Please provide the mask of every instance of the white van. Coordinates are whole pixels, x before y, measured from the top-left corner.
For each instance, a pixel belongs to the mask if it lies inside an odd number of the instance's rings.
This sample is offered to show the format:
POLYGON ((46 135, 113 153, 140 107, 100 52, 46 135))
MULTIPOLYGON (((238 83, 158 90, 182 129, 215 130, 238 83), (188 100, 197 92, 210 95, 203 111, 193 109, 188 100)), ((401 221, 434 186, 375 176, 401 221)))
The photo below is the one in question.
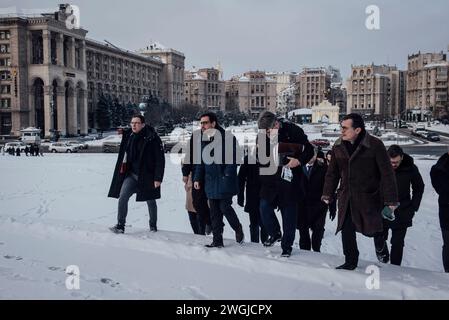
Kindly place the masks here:
POLYGON ((40 132, 41 134, 41 129, 39 129, 32 127, 31 127, 24 129, 20 130, 21 134, 21 141, 27 144, 36 144, 40 145, 41 143, 40 132))

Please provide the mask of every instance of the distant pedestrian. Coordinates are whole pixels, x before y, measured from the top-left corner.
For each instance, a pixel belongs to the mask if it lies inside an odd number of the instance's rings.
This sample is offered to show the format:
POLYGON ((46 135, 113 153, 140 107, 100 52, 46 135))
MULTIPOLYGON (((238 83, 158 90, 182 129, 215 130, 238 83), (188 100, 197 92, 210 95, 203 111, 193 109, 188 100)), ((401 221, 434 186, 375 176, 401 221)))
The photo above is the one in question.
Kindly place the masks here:
POLYGON ((16 150, 16 156, 20 156, 21 154, 21 152, 20 147, 17 147, 16 150))

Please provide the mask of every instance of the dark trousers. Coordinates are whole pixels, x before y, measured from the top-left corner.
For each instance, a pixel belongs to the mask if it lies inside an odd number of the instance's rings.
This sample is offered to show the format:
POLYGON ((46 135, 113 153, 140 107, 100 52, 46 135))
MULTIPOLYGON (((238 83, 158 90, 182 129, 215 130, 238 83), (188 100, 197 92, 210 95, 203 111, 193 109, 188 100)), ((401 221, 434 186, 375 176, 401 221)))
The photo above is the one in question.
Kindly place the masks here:
MULTIPOLYGON (((403 254, 403 249, 405 241, 404 241, 407 231, 407 227, 399 228, 391 229, 392 235, 390 242, 391 246, 391 250, 390 257, 391 264, 400 266, 402 262, 403 254)), ((377 251, 381 251, 384 245, 385 246, 388 239, 389 233, 390 228, 384 224, 384 230, 378 239, 375 236, 375 245, 377 251)))
POLYGON ((445 272, 449 273, 449 229, 442 229, 443 245, 442 255, 443 263, 444 268, 445 272))
MULTIPOLYGON (((125 226, 128 209, 128 203, 129 199, 133 194, 137 192, 137 180, 131 175, 126 177, 122 185, 120 192, 118 204, 118 225, 125 226)), ((147 203, 149 214, 149 223, 150 227, 157 227, 157 209, 156 200, 148 200, 147 203)))
POLYGON ((191 226, 194 233, 195 234, 205 235, 205 226, 203 221, 198 213, 189 211, 188 213, 191 226))
POLYGON ((327 207, 318 205, 314 206, 305 206, 298 209, 298 218, 299 219, 298 223, 300 238, 299 243, 300 249, 305 250, 312 250, 316 252, 320 252, 320 249, 325 230, 325 223, 327 207), (310 236, 310 229, 312 232, 312 236, 310 236))
POLYGON ((223 220, 223 216, 225 216, 231 227, 235 231, 240 230, 242 227, 238 218, 232 206, 232 197, 227 199, 209 199, 210 210, 211 218, 211 222, 213 237, 213 241, 219 243, 223 242, 223 226, 224 228, 223 220))
POLYGON ((348 208, 344 222, 342 228, 342 240, 343 252, 345 256, 345 262, 351 264, 357 265, 358 263, 359 252, 358 250, 356 238, 356 230, 354 225, 352 221, 350 209, 348 208))
POLYGON ((202 225, 211 225, 211 221, 210 210, 208 203, 207 197, 205 193, 204 188, 202 188, 198 190, 194 188, 192 188, 192 194, 193 206, 198 215, 202 222, 202 225))
POLYGON ((259 234, 260 232, 260 239, 263 244, 267 239, 268 235, 263 225, 260 211, 259 209, 257 210, 252 210, 249 212, 250 228, 250 232, 251 242, 259 243, 259 234))
MULTIPOLYGON (((297 219, 297 206, 295 202, 283 206, 279 206, 281 212, 282 218, 283 227, 283 232, 281 245, 283 250, 291 250, 294 240, 296 231, 297 219)), ((262 222, 268 234, 273 237, 281 233, 280 226, 274 211, 275 210, 275 206, 266 200, 261 199, 260 204, 260 209, 262 216, 262 222)))

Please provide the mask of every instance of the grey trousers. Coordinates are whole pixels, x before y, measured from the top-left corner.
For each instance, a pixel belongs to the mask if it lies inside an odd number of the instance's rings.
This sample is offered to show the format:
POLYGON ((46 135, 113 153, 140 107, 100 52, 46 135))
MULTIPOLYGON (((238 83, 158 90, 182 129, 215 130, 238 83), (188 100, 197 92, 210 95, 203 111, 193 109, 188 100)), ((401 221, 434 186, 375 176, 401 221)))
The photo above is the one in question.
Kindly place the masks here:
MULTIPOLYGON (((118 225, 125 226, 128 209, 128 203, 129 199, 133 194, 137 192, 137 176, 131 175, 126 177, 121 188, 119 197, 118 206, 118 225)), ((150 227, 156 227, 157 223, 157 209, 156 200, 149 200, 145 202, 147 202, 149 214, 149 223, 150 227)))

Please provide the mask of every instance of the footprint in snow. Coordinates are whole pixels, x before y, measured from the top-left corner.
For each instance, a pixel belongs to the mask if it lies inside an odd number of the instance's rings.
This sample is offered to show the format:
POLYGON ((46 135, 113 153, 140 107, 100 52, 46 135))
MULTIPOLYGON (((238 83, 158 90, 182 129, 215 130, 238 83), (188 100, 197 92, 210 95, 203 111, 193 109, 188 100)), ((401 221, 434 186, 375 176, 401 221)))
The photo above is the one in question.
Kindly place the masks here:
POLYGON ((4 258, 8 259, 23 260, 23 258, 19 256, 5 255, 4 254, 4 258))
POLYGON ((49 270, 54 271, 62 271, 63 269, 62 267, 52 266, 48 267, 49 270))
POLYGON ((111 287, 115 287, 119 285, 120 285, 120 283, 108 278, 101 278, 100 280, 102 283, 110 285, 111 287))

